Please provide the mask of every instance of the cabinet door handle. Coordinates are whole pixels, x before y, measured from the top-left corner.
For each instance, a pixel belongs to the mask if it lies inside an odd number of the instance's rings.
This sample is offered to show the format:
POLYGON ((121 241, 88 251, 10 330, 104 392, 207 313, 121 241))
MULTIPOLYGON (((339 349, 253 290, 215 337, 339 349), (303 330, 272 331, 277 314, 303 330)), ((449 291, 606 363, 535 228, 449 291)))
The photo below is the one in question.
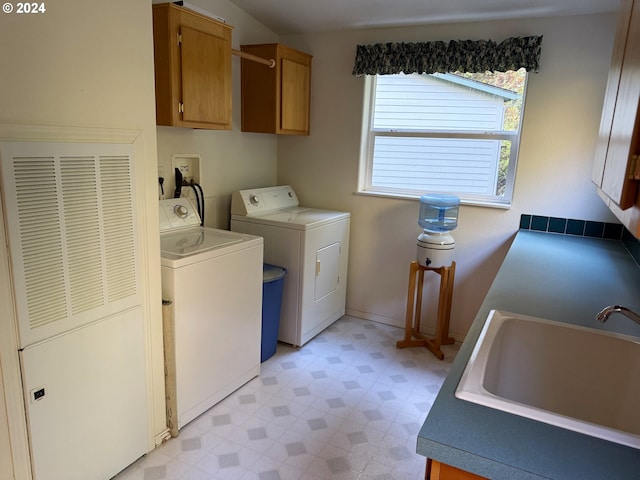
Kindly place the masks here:
POLYGON ((318 259, 316 262, 316 275, 317 277, 320 273, 321 267, 321 263, 318 259))

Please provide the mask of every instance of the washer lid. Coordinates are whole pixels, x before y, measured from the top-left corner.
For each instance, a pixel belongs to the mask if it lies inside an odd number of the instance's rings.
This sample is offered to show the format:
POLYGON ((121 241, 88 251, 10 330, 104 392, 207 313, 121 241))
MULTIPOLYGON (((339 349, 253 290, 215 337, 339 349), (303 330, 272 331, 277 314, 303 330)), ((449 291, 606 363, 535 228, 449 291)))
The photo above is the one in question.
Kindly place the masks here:
POLYGON ((232 215, 232 219, 245 222, 277 226, 280 227, 301 230, 306 230, 319 227, 334 222, 344 220, 350 218, 350 214, 346 212, 333 211, 301 207, 296 207, 288 209, 249 216, 236 215, 232 215))
POLYGON ((209 250, 216 249, 243 241, 245 236, 232 232, 221 230, 201 227, 182 230, 174 231, 161 235, 161 253, 164 258, 176 259, 198 254, 209 250))

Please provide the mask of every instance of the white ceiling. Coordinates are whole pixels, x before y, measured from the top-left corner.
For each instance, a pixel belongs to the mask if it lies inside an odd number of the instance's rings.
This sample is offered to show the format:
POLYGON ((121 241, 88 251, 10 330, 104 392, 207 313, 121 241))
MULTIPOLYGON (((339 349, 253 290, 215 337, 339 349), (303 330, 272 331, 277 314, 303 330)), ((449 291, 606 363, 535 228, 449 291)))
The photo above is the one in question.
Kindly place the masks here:
POLYGON ((364 28, 391 27, 414 25, 534 17, 576 15, 617 11, 621 0, 230 0, 236 5, 276 33, 283 34, 333 31, 364 28))

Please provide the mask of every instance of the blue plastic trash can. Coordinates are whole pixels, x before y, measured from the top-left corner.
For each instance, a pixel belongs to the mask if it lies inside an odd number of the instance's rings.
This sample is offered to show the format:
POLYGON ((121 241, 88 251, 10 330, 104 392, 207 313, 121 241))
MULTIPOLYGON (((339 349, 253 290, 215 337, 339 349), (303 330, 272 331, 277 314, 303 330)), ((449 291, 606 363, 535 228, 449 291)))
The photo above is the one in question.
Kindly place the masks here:
POLYGON ((267 264, 263 264, 263 289, 262 312, 261 362, 264 362, 275 354, 277 345, 283 288, 284 278, 286 271, 284 268, 267 264))

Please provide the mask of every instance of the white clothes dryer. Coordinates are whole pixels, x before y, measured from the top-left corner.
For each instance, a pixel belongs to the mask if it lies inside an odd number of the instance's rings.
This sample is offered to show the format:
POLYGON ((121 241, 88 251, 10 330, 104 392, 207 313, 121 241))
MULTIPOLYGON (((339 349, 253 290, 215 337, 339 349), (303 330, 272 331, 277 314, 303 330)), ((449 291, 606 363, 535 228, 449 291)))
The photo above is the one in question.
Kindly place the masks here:
POLYGON ((260 369, 263 251, 263 238, 230 231, 200 227, 200 219, 192 204, 185 198, 160 200, 162 298, 173 303, 173 320, 170 324, 164 318, 165 354, 167 378, 167 407, 169 427, 179 429, 259 374, 260 369))
POLYGON ((350 213, 301 207, 292 186, 286 185, 233 192, 231 204, 231 230, 261 236, 264 240, 264 262, 286 268, 287 273, 284 279, 282 304, 278 340, 296 346, 303 345, 342 316, 345 310, 350 218, 350 213))

